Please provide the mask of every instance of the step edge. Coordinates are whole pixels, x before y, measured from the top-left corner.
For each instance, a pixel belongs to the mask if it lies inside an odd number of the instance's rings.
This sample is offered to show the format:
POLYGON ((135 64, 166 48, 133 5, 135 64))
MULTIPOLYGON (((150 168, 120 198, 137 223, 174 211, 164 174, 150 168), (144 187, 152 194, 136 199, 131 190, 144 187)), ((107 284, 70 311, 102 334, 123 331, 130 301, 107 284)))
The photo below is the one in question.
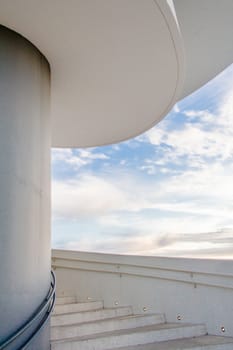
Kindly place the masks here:
MULTIPOLYGON (((155 332, 156 330, 156 329, 150 328, 152 329, 145 329, 149 326, 145 326, 141 327, 138 327, 126 330, 130 332, 125 332, 125 330, 120 330, 107 332, 96 334, 95 334, 90 339, 90 336, 74 337, 67 339, 61 340, 63 339, 52 341, 53 344, 57 343, 78 342, 88 341, 93 340, 93 341, 97 339, 106 338, 113 336, 119 336, 133 334, 138 332, 139 329, 142 334, 144 332, 142 331, 155 332)), ((158 332, 163 331, 178 329, 185 328, 193 328, 204 327, 203 331, 199 336, 203 336, 208 334, 207 333, 206 326, 203 324, 182 324, 182 327, 179 323, 175 323, 173 327, 166 328, 160 329, 157 330, 158 332)), ((185 340, 185 337, 181 338, 185 340)), ((171 323, 168 324, 171 325, 171 323)), ((198 335, 197 336, 194 337, 198 337, 198 335)), ((191 337, 186 337, 189 338, 191 337)))

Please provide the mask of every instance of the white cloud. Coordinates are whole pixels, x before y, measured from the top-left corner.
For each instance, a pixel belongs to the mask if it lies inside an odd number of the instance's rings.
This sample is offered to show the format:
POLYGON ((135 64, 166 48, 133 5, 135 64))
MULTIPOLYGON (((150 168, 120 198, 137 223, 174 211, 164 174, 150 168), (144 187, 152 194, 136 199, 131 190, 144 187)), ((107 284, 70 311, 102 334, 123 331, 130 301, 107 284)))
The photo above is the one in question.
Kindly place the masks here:
POLYGON ((196 197, 213 199, 214 198, 217 200, 219 197, 219 201, 229 200, 233 199, 232 173, 233 169, 232 165, 224 166, 218 163, 211 164, 206 164, 202 169, 192 170, 188 170, 177 176, 174 176, 166 180, 164 188, 162 190, 163 194, 168 193, 169 195, 173 194, 175 198, 183 197, 194 198, 196 197))
POLYGON ((80 168, 92 163, 93 161, 100 160, 107 160, 109 157, 103 153, 100 153, 94 152, 94 149, 87 150, 81 149, 73 151, 72 149, 64 149, 54 148, 52 151, 52 162, 55 163, 59 162, 65 164, 69 165, 75 169, 77 170, 80 168))
POLYGON ((94 153, 89 150, 88 150, 83 149, 79 150, 79 156, 82 158, 94 160, 98 159, 103 160, 109 159, 109 157, 103 153, 94 153))
MULTIPOLYGON (((183 113, 186 123, 175 126, 168 119, 142 136, 125 144, 134 149, 136 154, 140 143, 148 142, 154 147, 155 155, 145 158, 143 162, 138 164, 137 168, 150 174, 150 180, 128 172, 115 173, 111 170, 104 176, 99 174, 91 175, 86 174, 65 182, 57 181, 53 182, 53 207, 55 218, 72 219, 79 220, 83 219, 90 220, 94 218, 99 231, 104 235, 91 239, 83 234, 77 240, 69 239, 63 248, 69 249, 90 250, 140 254, 186 255, 198 252, 203 255, 208 253, 217 254, 218 247, 223 254, 233 248, 232 231, 217 232, 219 228, 228 227, 233 228, 233 188, 232 184, 233 164, 233 89, 221 102, 217 113, 212 113, 207 110, 199 110, 189 109, 182 112, 178 106, 174 108, 175 113, 183 113), (202 234, 211 230, 212 234, 202 234)), ((78 169, 97 160, 107 161, 108 156, 96 150, 84 150, 74 151, 69 150, 54 150, 53 157, 54 162, 64 162, 78 169)), ((124 166, 129 159, 125 158, 118 163, 124 166)), ((114 150, 120 150, 119 146, 115 145, 114 150)))
MULTIPOLYGON (((232 166, 225 168, 217 163, 202 169, 187 171, 178 175, 174 175, 147 183, 130 174, 126 178, 123 176, 105 178, 98 176, 83 175, 81 178, 68 181, 66 183, 59 181, 53 182, 53 208, 55 216, 70 218, 79 218, 87 216, 103 216, 107 213, 122 212, 141 213, 145 210, 156 210, 161 212, 187 215, 195 218, 196 224, 189 221, 184 225, 184 221, 182 221, 182 226, 185 231, 196 230, 198 225, 203 229, 200 223, 205 218, 205 225, 209 225, 212 229, 216 229, 216 225, 223 223, 232 218, 233 203, 232 166)), ((163 221, 155 225, 168 232, 171 228, 170 221, 174 223, 174 218, 163 221)), ((137 222, 131 222, 131 227, 137 228, 137 222)), ((172 231, 176 230, 177 225, 173 225, 172 231)))
MULTIPOLYGON (((71 249, 138 254, 184 255, 193 254, 198 250, 201 255, 201 248, 207 254, 215 251, 217 247, 223 249, 221 254, 224 255, 223 242, 211 246, 211 241, 217 237, 207 237, 210 244, 204 243, 199 247, 202 238, 206 237, 203 232, 214 232, 223 227, 233 227, 233 189, 230 175, 233 169, 226 170, 218 166, 213 166, 208 173, 208 168, 183 174, 156 182, 147 184, 134 178, 132 174, 126 179, 122 177, 104 179, 97 176, 82 176, 81 178, 64 183, 56 181, 53 185, 53 203, 55 217, 65 220, 88 220, 93 226, 92 234, 77 232, 77 240, 67 238, 67 242, 62 247, 66 249, 71 249), (101 233, 94 237, 93 234, 97 231, 101 233), (150 215, 144 211, 150 209, 150 215)), ((224 237, 222 233, 218 235, 224 237)))
POLYGON ((129 235, 121 236, 113 235, 95 237, 91 239, 87 236, 82 236, 77 240, 69 240, 64 244, 63 248, 72 250, 104 252, 114 253, 147 255, 184 256, 188 257, 193 256, 199 257, 208 256, 208 257, 213 256, 227 257, 232 259, 233 255, 232 251, 233 247, 233 229, 224 232, 216 231, 204 233, 203 231, 195 234, 185 233, 175 233, 177 234, 167 233, 149 232, 143 231, 143 234, 129 235))
POLYGON ((173 110, 175 113, 179 113, 180 111, 180 109, 177 102, 173 108, 173 110))
POLYGON ((58 148, 54 148, 52 151, 52 161, 56 162, 59 161, 65 161, 70 158, 72 157, 73 153, 72 154, 72 149, 69 148, 65 149, 58 148))
POLYGON ((198 110, 200 111, 194 110, 185 110, 187 111, 183 111, 183 114, 189 118, 191 120, 195 120, 200 119, 198 120, 202 123, 210 123, 214 122, 214 121, 216 117, 215 115, 211 113, 207 110, 198 110))
POLYGON ((98 216, 116 210, 126 209, 128 205, 127 195, 115 184, 96 176, 85 175, 80 178, 64 182, 60 181, 54 181, 52 185, 52 195, 53 209, 55 217, 77 218, 89 216, 98 216))
POLYGON ((159 160, 157 160, 157 165, 166 163, 179 161, 182 157, 186 157, 189 162, 189 165, 200 166, 208 159, 217 159, 220 161, 225 161, 233 158, 233 89, 224 99, 215 115, 205 110, 203 111, 187 110, 182 113, 188 117, 187 122, 178 127, 174 127, 171 131, 168 121, 150 130, 146 135, 149 142, 153 145, 161 148, 161 156, 159 160))

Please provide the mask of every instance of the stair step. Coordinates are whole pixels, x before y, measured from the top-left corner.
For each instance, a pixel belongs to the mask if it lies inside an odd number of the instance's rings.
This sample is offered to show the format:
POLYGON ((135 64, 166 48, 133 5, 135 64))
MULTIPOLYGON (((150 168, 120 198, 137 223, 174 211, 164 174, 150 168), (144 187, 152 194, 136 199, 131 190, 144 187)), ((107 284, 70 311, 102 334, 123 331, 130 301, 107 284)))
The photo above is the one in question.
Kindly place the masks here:
POLYGON ((76 312, 64 314, 56 315, 52 315, 51 320, 51 326, 59 326, 79 323, 83 323, 88 322, 117 317, 123 316, 127 316, 132 315, 132 307, 128 307, 109 308, 90 311, 76 312))
POLYGON ((137 327, 150 325, 161 324, 165 322, 165 318, 163 314, 149 314, 145 315, 138 315, 119 317, 110 319, 106 319, 99 321, 69 325, 63 326, 51 327, 51 340, 55 340, 71 338, 76 337, 85 336, 93 334, 108 332, 123 329, 137 328, 137 327))
POLYGON ((71 303, 56 305, 53 312, 54 315, 70 313, 77 312, 88 311, 100 309, 103 309, 103 301, 95 301, 91 302, 75 303, 71 303))
MULTIPOLYGON (((233 338, 224 337, 220 336, 215 336, 207 335, 205 336, 197 337, 162 342, 163 343, 155 343, 151 344, 134 346, 124 347, 118 348, 118 350, 191 350, 229 350, 233 350, 233 338)), ((113 348, 108 350, 113 350, 113 348)))
POLYGON ((77 301, 75 296, 66 296, 62 297, 56 297, 56 305, 62 305, 67 304, 76 303, 77 301))
POLYGON ((101 350, 114 349, 122 347, 139 345, 170 340, 206 335, 206 328, 204 325, 178 324, 160 324, 158 325, 148 326, 136 328, 128 330, 120 330, 112 332, 107 332, 92 336, 86 337, 78 337, 65 340, 56 341, 52 342, 52 350, 101 350))

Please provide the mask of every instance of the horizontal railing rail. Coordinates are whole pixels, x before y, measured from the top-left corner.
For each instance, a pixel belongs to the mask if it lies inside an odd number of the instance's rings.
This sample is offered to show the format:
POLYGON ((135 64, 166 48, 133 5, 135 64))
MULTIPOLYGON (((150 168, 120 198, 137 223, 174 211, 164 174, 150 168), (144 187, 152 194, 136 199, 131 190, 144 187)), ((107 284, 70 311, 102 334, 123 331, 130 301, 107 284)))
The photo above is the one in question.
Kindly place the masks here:
POLYGON ((28 347, 39 333, 47 322, 48 321, 54 306, 55 302, 56 280, 55 275, 53 271, 51 271, 51 283, 49 291, 45 299, 37 309, 27 321, 18 329, 0 344, 0 350, 6 349, 15 342, 19 341, 20 337, 24 335, 27 330, 28 332, 40 317, 43 317, 39 322, 35 327, 35 328, 27 339, 19 347, 13 348, 16 350, 26 350, 28 347))
MULTIPOLYGON (((68 255, 69 253, 65 252, 64 256, 62 251, 58 252, 54 251, 52 255, 52 266, 54 270, 61 269, 75 270, 100 273, 109 274, 114 274, 120 276, 130 276, 170 281, 177 283, 184 283, 193 285, 201 285, 210 287, 214 287, 233 290, 233 273, 229 274, 229 267, 233 268, 233 262, 226 262, 228 268, 226 273, 224 268, 226 264, 223 264, 222 271, 213 272, 211 268, 209 272, 206 266, 205 269, 195 268, 195 259, 193 267, 189 269, 189 266, 185 267, 185 260, 183 267, 175 266, 171 264, 163 266, 156 264, 156 259, 153 267, 151 262, 147 265, 145 263, 136 262, 134 257, 129 257, 128 261, 123 262, 116 255, 116 259, 113 263, 110 256, 103 255, 102 261, 100 256, 98 260, 89 253, 85 255, 82 253, 76 253, 76 257, 72 254, 68 255)), ((209 263, 211 267, 211 262, 209 262, 209 263)))

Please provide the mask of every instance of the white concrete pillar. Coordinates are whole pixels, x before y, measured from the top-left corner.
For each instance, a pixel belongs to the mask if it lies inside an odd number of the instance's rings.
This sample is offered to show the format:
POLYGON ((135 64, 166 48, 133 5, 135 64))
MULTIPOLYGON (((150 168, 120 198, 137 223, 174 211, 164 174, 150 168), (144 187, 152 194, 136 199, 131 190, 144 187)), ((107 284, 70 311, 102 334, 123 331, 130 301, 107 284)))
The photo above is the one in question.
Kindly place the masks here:
MULTIPOLYGON (((50 284, 50 146, 50 120, 49 116, 50 90, 50 72, 49 65, 45 58, 33 45, 20 35, 0 25, 0 342, 17 329, 36 310, 47 294, 50 284)), ((47 330, 44 330, 38 338, 37 344, 30 348, 44 350, 49 349, 49 342, 47 330)))

